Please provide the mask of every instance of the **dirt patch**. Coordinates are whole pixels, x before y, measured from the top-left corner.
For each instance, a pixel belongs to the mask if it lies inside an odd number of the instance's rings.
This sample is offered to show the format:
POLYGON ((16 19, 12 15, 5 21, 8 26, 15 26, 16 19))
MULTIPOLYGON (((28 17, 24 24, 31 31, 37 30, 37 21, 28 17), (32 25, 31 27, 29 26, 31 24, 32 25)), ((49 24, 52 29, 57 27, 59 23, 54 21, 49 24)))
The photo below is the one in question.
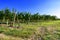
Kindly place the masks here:
POLYGON ((8 25, 4 24, 0 24, 0 26, 6 27, 8 25))
POLYGON ((0 39, 3 40, 23 40, 23 39, 16 37, 9 36, 2 34, 0 34, 0 39))

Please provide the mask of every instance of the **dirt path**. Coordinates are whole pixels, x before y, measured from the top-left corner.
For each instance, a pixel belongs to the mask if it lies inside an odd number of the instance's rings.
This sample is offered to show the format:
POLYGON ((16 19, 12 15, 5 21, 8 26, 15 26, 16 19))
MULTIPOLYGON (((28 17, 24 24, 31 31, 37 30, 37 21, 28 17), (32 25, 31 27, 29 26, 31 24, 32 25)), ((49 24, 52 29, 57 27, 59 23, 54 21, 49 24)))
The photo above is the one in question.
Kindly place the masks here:
POLYGON ((0 40, 23 40, 23 39, 16 37, 8 36, 4 34, 0 34, 0 40))

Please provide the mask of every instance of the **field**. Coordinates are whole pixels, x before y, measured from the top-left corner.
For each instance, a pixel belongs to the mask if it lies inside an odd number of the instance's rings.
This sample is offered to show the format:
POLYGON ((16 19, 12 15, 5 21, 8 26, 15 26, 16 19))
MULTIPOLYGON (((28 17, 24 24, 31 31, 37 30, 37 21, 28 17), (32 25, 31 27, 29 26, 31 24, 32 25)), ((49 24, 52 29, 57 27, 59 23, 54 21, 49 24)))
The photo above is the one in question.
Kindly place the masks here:
MULTIPOLYGON (((20 27, 19 28, 7 27, 3 27, 5 26, 1 27, 0 25, 0 40, 60 40, 60 20, 56 20, 54 21, 48 21, 34 22, 29 22, 28 24, 24 23, 20 23, 20 27)), ((18 25, 16 24, 15 24, 16 26, 18 25)))

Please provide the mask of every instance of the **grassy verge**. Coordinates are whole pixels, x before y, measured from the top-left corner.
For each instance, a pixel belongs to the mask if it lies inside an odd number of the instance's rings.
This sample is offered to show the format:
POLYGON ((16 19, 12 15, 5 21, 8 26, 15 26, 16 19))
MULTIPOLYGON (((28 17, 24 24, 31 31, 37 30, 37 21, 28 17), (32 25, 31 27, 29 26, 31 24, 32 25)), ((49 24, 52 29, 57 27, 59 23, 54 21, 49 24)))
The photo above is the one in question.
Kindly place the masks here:
MULTIPOLYGON (((56 21, 47 21, 41 22, 37 22, 33 23, 35 22, 27 24, 23 23, 22 23, 19 25, 23 28, 21 29, 12 28, 6 27, 0 27, 0 33, 2 33, 6 35, 10 35, 11 36, 24 38, 28 38, 32 35, 34 34, 34 31, 35 33, 37 29, 42 26, 49 27, 51 26, 56 29, 54 34, 52 34, 48 32, 46 32, 47 34, 42 37, 46 40, 53 38, 53 40, 54 40, 54 38, 60 39, 59 36, 60 38, 60 20, 56 21)), ((39 31, 39 30, 38 29, 38 31, 39 31)), ((38 33, 37 32, 37 34, 38 34, 38 33)), ((40 35, 41 35, 41 34, 40 33, 40 35)))

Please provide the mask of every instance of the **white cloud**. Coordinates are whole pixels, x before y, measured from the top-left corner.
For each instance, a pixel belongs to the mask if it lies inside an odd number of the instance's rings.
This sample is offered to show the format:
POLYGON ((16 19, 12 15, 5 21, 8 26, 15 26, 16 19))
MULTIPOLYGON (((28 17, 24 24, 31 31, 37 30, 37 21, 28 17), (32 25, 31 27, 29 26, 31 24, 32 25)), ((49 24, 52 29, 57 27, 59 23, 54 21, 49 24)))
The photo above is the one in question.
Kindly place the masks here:
POLYGON ((49 13, 47 14, 56 16, 59 18, 60 18, 60 9, 56 9, 49 11, 49 13))

